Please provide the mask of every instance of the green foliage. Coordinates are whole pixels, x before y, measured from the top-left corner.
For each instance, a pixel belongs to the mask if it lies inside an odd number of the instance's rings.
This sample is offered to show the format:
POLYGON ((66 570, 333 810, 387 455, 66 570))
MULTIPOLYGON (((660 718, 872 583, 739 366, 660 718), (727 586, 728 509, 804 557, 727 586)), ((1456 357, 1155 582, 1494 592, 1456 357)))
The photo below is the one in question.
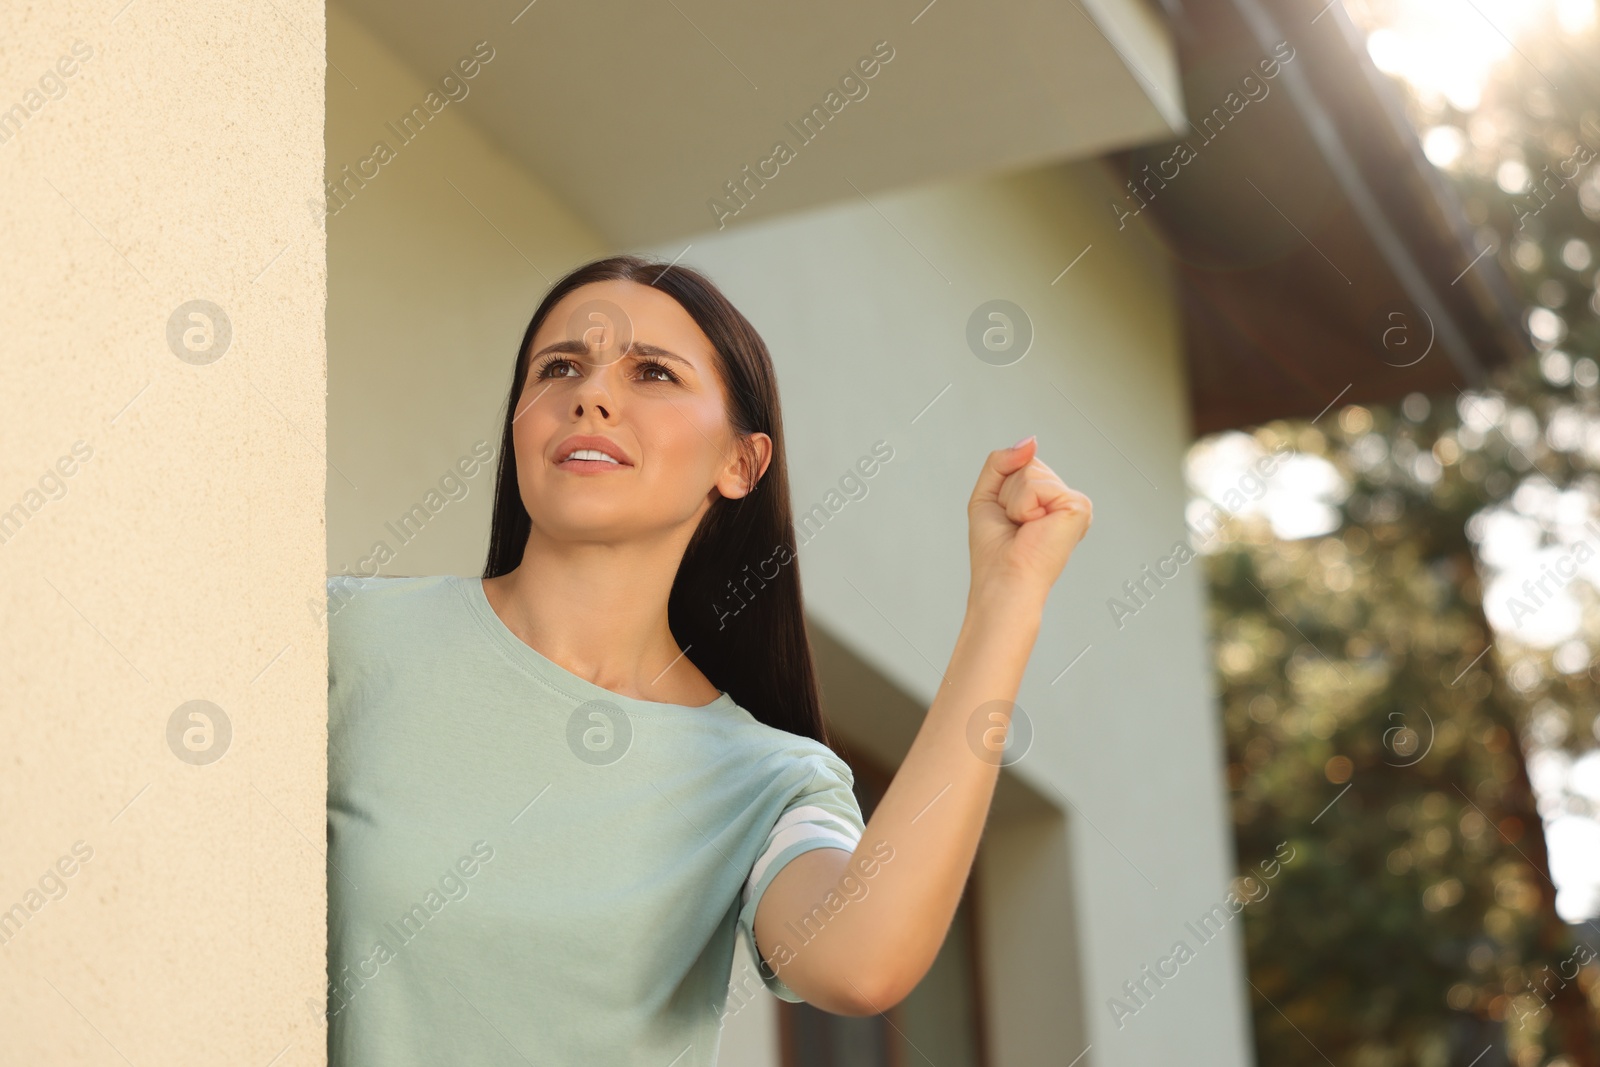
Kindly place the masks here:
MULTIPOLYGON (((1266 452, 1283 441, 1336 467, 1346 486, 1338 528, 1323 537, 1278 541, 1261 519, 1234 519, 1206 565, 1211 586, 1213 649, 1225 725, 1239 870, 1243 873, 1287 838, 1297 851, 1268 897, 1244 912, 1258 1057, 1261 1064, 1419 1065, 1492 1064, 1600 1064, 1600 973, 1593 964, 1558 988, 1545 968, 1570 974, 1579 932, 1596 946, 1595 923, 1575 931, 1556 917, 1540 818, 1524 755, 1540 748, 1582 752, 1594 746, 1600 690, 1593 611, 1576 640, 1554 650, 1491 631, 1484 614, 1484 585, 1494 574, 1474 552, 1488 514, 1509 514, 1534 527, 1545 545, 1572 537, 1571 507, 1591 516, 1600 488, 1600 306, 1595 269, 1600 256, 1600 165, 1589 163, 1565 184, 1546 183, 1542 200, 1519 188, 1517 164, 1533 179, 1569 172, 1579 144, 1600 152, 1600 35, 1565 35, 1552 25, 1520 42, 1469 115, 1438 99, 1407 98, 1418 129, 1456 127, 1466 148, 1445 172, 1486 248, 1492 243, 1528 314, 1539 355, 1481 394, 1407 398, 1396 410, 1346 407, 1318 421, 1269 424, 1253 434, 1266 452)), ((1544 801, 1544 817, 1581 805, 1570 798, 1544 801)), ((1365 4, 1370 28, 1392 4, 1365 4)), ((1587 609, 1595 603, 1589 586, 1572 582, 1587 609)))

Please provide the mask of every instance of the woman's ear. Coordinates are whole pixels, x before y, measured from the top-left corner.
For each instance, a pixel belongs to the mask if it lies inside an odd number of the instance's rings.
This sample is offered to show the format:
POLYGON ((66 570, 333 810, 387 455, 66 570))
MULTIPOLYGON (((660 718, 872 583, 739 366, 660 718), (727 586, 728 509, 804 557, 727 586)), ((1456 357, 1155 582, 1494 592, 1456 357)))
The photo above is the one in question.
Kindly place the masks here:
POLYGON ((766 433, 756 432, 737 442, 733 454, 716 484, 722 496, 732 499, 742 498, 754 489, 766 472, 772 456, 772 440, 766 433))

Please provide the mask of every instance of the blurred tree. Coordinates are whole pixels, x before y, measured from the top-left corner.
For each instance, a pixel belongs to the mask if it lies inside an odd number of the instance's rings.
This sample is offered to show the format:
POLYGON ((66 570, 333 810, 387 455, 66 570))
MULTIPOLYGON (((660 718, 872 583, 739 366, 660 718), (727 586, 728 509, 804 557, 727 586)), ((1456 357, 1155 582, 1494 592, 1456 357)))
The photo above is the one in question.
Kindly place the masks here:
MULTIPOLYGON (((1225 723, 1239 868, 1245 875, 1287 838, 1297 851, 1268 896, 1244 911, 1259 1063, 1318 1063, 1317 1054, 1342 1064, 1600 1067, 1599 923, 1575 928, 1558 916, 1543 825, 1561 815, 1600 817, 1594 801, 1567 788, 1563 770, 1594 745, 1600 680, 1594 586, 1557 576, 1530 591, 1496 581, 1507 541, 1577 559, 1600 558, 1600 534, 1585 526, 1600 502, 1600 300, 1594 266, 1600 243, 1600 36, 1572 0, 1545 4, 1544 24, 1519 38, 1475 102, 1398 81, 1430 157, 1450 179, 1484 249, 1492 244, 1518 288, 1539 355, 1480 394, 1408 398, 1395 410, 1346 407, 1317 421, 1269 423, 1251 436, 1263 452, 1287 440, 1306 464, 1328 463, 1344 481, 1335 527, 1320 537, 1281 540, 1264 516, 1232 518, 1207 545, 1215 661, 1225 723), (1562 612, 1577 615, 1578 631, 1550 644, 1562 612)), ((1368 31, 1387 26, 1419 0, 1350 0, 1351 14, 1368 31)), ((1473 3, 1456 17, 1488 17, 1473 3)))

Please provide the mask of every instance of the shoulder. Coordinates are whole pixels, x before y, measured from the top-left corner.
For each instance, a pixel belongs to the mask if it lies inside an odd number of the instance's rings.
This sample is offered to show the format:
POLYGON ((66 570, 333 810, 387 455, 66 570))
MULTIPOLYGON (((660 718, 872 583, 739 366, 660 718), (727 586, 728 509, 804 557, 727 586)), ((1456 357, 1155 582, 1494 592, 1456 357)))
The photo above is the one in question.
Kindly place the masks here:
POLYGON ((742 707, 743 719, 742 737, 751 766, 781 775, 791 780, 803 790, 809 784, 842 782, 848 787, 854 784, 854 773, 845 759, 821 741, 762 723, 742 707))

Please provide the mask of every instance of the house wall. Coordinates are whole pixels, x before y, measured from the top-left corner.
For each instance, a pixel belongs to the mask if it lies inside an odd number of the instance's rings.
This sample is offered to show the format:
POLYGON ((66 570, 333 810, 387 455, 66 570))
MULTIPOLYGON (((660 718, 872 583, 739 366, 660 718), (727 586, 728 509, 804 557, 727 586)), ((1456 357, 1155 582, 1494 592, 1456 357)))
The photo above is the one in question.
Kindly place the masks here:
POLYGON ((323 158, 323 13, 310 0, 184 5, 103 3, 9 4, 0 9, 0 232, 5 235, 0 271, 0 633, 0 1060, 32 1064, 313 1065, 324 1061, 317 1011, 325 986, 326 629, 304 604, 323 593, 324 237, 305 204, 319 195, 323 158), (206 720, 189 720, 189 701, 208 701, 206 720), (210 302, 201 319, 190 319, 191 301, 210 302))
MULTIPOLYGON (((805 542, 800 555, 811 613, 903 691, 931 700, 960 623, 966 583, 965 501, 986 452, 1037 431, 1043 458, 1096 501, 1096 524, 1055 591, 1020 699, 1037 731, 1032 750, 1013 770, 1058 805, 1058 816, 995 824, 979 858, 993 1067, 1067 1061, 1092 1044, 1081 1065, 1171 1062, 1204 1048, 1213 1063, 1249 1063, 1240 951, 1233 929, 1209 944, 1120 1029, 1106 1002, 1187 934, 1185 925, 1223 897, 1232 864, 1206 644, 1202 575, 1192 562, 1119 628, 1106 602, 1184 536, 1181 460, 1190 438, 1177 316, 1161 257, 1138 229, 1117 230, 1108 202, 1116 192, 1096 164, 1082 163, 844 199, 832 207, 641 250, 706 269, 763 333, 778 364, 796 507, 819 505, 878 440, 895 454, 805 542), (983 363, 967 345, 967 321, 978 304, 1001 297, 1024 307, 1037 335, 1027 356, 1010 367, 983 363)), ((611 248, 448 107, 330 219, 328 569, 369 570, 385 543, 384 574, 471 573, 483 565, 492 470, 484 471, 406 542, 385 525, 418 502, 478 439, 493 445, 517 342, 549 279, 611 248)), ((383 42, 336 6, 329 10, 329 171, 335 177, 427 92, 383 42)), ((760 1066, 772 1060, 773 1003, 760 996, 727 1020, 722 1061, 760 1066)))

